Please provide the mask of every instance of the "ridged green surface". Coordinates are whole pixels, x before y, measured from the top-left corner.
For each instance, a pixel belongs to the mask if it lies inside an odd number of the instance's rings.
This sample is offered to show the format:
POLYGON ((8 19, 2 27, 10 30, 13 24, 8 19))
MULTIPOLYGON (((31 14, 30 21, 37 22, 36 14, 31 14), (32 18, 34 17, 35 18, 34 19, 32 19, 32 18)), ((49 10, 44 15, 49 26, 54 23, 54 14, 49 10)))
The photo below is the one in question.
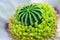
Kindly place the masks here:
POLYGON ((31 4, 27 6, 27 8, 24 6, 24 7, 19 6, 18 9, 16 10, 16 13, 14 14, 14 17, 11 18, 9 21, 9 32, 10 32, 10 36, 12 38, 12 40, 48 40, 48 39, 55 40, 56 34, 57 33, 57 30, 56 29, 57 29, 57 15, 56 12, 53 7, 49 5, 44 3, 44 4, 41 4, 41 3, 36 3, 36 5, 34 4, 31 5, 31 4), (25 16, 20 16, 22 13, 21 12, 22 12, 22 10, 20 9, 27 10, 27 9, 31 9, 32 8, 32 10, 28 11, 25 12, 25 11, 23 11, 23 15, 25 14, 25 16), (37 7, 39 12, 36 13, 36 10, 35 13, 31 13, 32 10, 35 10, 33 8, 37 7), (32 14, 35 14, 36 13, 36 15, 34 15, 35 16, 34 18, 34 20, 31 21, 33 23, 35 24, 32 26, 32 24, 29 22, 28 21, 30 21, 31 19, 33 19, 33 17, 32 17, 33 16, 32 14), (39 16, 41 16, 42 19, 41 19, 41 22, 40 19, 38 20, 38 18, 40 18, 39 16), (37 14, 41 14, 41 15, 36 16, 37 14), (24 25, 25 23, 28 23, 26 25, 24 25), (25 7, 26 9, 24 9, 25 7), (26 12, 28 12, 27 14, 26 12), (26 16, 28 16, 27 18, 26 16), (34 20, 36 20, 36 22, 34 20), (21 19, 21 20, 18 20, 21 19), (26 21, 23 21, 26 20, 26 21), (23 22, 23 25, 22 22, 23 22), (35 6, 33 7, 33 6, 35 6), (36 19, 35 18, 36 17, 36 19), (28 18, 28 20, 27 19, 28 18), (39 21, 37 22, 37 21, 39 21), (38 22, 40 22, 38 23, 38 22), (37 5, 37 6, 36 6, 37 5), (28 7, 29 6, 29 7, 28 7), (32 6, 32 7, 31 7, 32 6), (19 15, 18 15, 19 14, 19 15), (29 15, 28 14, 29 14, 29 15), (31 16, 32 15, 32 16, 31 16), (19 17, 20 16, 20 17, 19 17), (30 16, 30 17, 29 16, 30 16), (21 17, 21 18, 20 18, 21 17), (28 17, 29 17, 29 18, 28 17), (30 20, 29 19, 30 19, 30 20), (27 22, 26 21, 27 21, 27 22), (33 21, 34 21, 34 22, 33 21), (29 26, 28 26, 29 25, 29 26))
POLYGON ((22 24, 27 25, 33 25, 36 21, 38 24, 41 23, 41 13, 42 15, 40 8, 41 7, 39 7, 35 4, 30 4, 30 5, 22 7, 20 10, 19 15, 18 13, 19 19, 19 20, 22 24))

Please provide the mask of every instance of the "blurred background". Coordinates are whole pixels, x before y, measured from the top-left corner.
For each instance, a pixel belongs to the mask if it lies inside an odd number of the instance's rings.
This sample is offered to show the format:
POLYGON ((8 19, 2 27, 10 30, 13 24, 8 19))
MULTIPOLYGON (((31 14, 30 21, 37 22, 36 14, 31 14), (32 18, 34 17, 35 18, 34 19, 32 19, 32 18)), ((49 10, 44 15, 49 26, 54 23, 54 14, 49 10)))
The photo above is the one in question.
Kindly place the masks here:
MULTIPOLYGON (((12 39, 8 37, 8 34, 5 30, 5 25, 8 21, 10 16, 12 16, 16 10, 16 7, 19 5, 26 5, 30 3, 35 3, 39 2, 43 3, 47 3, 53 6, 57 11, 60 16, 60 0, 0 0, 0 40, 10 40, 12 39)), ((57 24, 58 28, 57 30, 60 32, 60 18, 58 21, 58 26, 57 24)), ((60 34, 58 34, 58 36, 57 40, 59 40, 60 38, 60 34)))

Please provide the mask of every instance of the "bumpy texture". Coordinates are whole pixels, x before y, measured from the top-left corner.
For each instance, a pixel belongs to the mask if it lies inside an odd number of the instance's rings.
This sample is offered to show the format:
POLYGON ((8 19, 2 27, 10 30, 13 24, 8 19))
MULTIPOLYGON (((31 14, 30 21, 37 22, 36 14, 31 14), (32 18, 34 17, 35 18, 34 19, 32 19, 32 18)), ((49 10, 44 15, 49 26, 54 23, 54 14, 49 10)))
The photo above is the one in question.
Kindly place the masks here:
POLYGON ((27 6, 23 6, 23 7, 19 6, 16 11, 16 13, 14 14, 14 16, 10 18, 10 20, 9 20, 9 29, 8 29, 10 33, 10 36, 11 36, 12 40, 48 40, 49 39, 55 40, 53 38, 56 37, 56 33, 57 33, 56 29, 57 29, 57 15, 53 7, 47 4, 44 3, 44 4, 41 4, 41 3, 31 4, 27 6), (25 14, 26 15, 20 16, 21 14, 25 14), (30 22, 32 22, 34 25, 31 25, 31 23, 30 22), (35 10, 35 7, 36 7, 37 10, 35 10), (33 12, 34 9, 35 11, 33 12), (24 23, 22 24, 22 22, 24 23), (33 7, 33 6, 35 6, 33 7), (22 13, 20 14, 20 13, 22 13), (29 19, 31 19, 29 20, 29 19), (26 21, 28 21, 26 22, 26 21), (28 7, 29 6, 29 7, 28 7), (32 6, 32 7, 31 7, 32 6), (32 8, 32 9, 31 9, 32 8), (23 10, 24 10, 24 11, 23 10), (35 15, 36 14, 36 15, 35 15), (21 17, 21 18, 20 18, 21 17), (29 17, 29 18, 28 17, 29 17), (27 19, 28 18, 28 19, 27 19), (39 18, 40 18, 40 19, 39 18), (33 20, 32 19, 33 19, 33 20), (32 21, 31 21, 32 20, 32 21), (41 21, 40 21, 41 20, 41 21), (26 24, 26 25, 25 25, 26 24))

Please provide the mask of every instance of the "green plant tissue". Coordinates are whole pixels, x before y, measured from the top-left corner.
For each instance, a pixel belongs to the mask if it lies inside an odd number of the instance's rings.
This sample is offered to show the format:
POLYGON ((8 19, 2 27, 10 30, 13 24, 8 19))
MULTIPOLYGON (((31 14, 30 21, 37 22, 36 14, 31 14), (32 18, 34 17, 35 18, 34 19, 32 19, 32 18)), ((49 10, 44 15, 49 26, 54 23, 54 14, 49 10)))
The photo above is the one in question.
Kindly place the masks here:
POLYGON ((56 28, 57 30, 57 17, 58 19, 56 12, 53 7, 46 3, 32 3, 32 4, 20 6, 18 6, 16 11, 13 17, 11 17, 8 23, 9 23, 9 29, 8 29, 10 33, 10 38, 11 36, 12 40, 46 40, 51 39, 51 40, 55 38, 57 33, 56 28))

